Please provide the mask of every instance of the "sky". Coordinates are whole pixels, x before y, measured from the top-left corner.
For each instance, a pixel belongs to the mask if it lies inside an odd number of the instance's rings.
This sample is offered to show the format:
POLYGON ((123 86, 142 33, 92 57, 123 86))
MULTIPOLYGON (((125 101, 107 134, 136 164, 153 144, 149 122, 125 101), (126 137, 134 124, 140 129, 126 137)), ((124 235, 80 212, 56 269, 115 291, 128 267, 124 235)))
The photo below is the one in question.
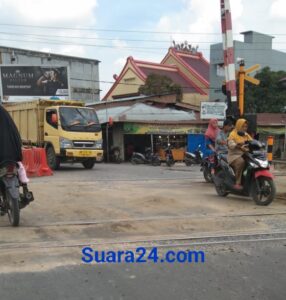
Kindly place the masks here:
MULTIPOLYGON (((119 74, 128 56, 132 56, 137 59, 159 62, 163 59, 172 41, 181 42, 187 40, 190 44, 199 46, 199 50, 209 59, 209 48, 212 43, 221 42, 220 13, 220 0, 104 0, 0 0, 0 45, 9 46, 91 58, 100 60, 101 99, 112 85, 114 74, 119 74)), ((232 12, 234 39, 242 40, 241 32, 251 30, 274 35, 274 48, 286 52, 286 0, 230 0, 232 12)))

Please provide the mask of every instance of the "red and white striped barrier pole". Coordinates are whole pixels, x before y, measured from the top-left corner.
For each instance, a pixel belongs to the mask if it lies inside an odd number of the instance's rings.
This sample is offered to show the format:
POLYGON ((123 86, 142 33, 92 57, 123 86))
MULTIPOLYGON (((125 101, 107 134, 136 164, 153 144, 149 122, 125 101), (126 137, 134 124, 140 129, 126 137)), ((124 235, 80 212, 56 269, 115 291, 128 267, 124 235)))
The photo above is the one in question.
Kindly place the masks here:
POLYGON ((226 83, 226 90, 230 96, 231 102, 237 106, 237 96, 236 85, 235 70, 234 47, 233 43, 232 22, 231 15, 230 4, 229 0, 221 0, 221 19, 222 35, 223 43, 224 59, 224 63, 226 83))

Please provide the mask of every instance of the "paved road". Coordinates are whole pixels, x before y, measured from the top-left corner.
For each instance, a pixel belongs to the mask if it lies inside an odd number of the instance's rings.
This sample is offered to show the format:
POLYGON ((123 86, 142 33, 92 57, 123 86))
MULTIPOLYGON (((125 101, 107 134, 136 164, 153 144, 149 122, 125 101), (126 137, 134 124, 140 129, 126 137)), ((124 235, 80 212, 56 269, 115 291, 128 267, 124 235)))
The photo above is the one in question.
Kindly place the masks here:
POLYGON ((113 264, 66 266, 43 272, 16 273, 0 275, 1 299, 10 300, 45 300, 49 299, 70 300, 86 299, 103 300, 162 300, 184 300, 212 300, 216 299, 227 300, 255 299, 260 300, 286 300, 285 276, 286 262, 286 243, 275 243, 271 242, 265 243, 257 242, 235 246, 231 245, 216 247, 207 247, 203 248, 206 254, 206 262, 202 264, 161 264, 155 265, 151 263, 145 264, 113 264))
MULTIPOLYGON (((177 164, 173 167, 167 167, 164 163, 160 166, 155 167, 147 165, 133 165, 129 163, 117 164, 105 164, 101 163, 95 165, 94 169, 90 170, 85 170, 80 164, 68 165, 63 165, 59 171, 55 172, 55 178, 58 178, 62 180, 71 180, 76 179, 82 181, 88 180, 92 181, 99 180, 126 180, 124 181, 133 180, 145 180, 162 179, 160 180, 169 179, 182 179, 187 178, 196 179, 202 181, 203 179, 202 174, 198 165, 187 167, 182 163, 177 164)), ((48 178, 42 178, 39 180, 44 180, 48 178)))
POLYGON ((33 179, 30 185, 36 196, 35 202, 22 211, 20 228, 10 228, 6 217, 0 219, 0 291, 2 299, 97 299, 285 299, 285 243, 279 241, 230 244, 219 246, 204 246, 207 254, 207 263, 200 265, 151 265, 82 265, 80 260, 82 247, 88 245, 100 250, 113 249, 127 250, 130 246, 151 245, 161 239, 171 247, 181 239, 188 240, 202 236, 244 234, 260 232, 269 233, 286 230, 286 201, 277 199, 270 207, 258 207, 251 200, 233 196, 222 198, 217 196, 212 185, 205 183, 197 166, 187 168, 180 164, 173 168, 144 166, 97 164, 93 170, 86 171, 79 165, 65 167, 53 176, 33 179))

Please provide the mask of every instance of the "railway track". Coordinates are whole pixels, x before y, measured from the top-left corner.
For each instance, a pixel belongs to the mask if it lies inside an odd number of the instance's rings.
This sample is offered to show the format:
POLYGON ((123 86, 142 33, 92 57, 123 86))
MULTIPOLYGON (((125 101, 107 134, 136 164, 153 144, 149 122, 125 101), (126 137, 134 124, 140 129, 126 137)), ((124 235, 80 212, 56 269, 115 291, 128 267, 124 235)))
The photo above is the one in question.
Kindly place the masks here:
POLYGON ((239 232, 211 234, 193 235, 187 235, 156 237, 150 237, 148 238, 144 237, 124 239, 101 240, 99 241, 93 239, 83 240, 78 240, 39 242, 0 244, 0 251, 12 250, 19 249, 24 250, 33 249, 31 250, 66 248, 75 248, 87 246, 109 249, 122 248, 126 248, 130 249, 135 248, 138 246, 149 248, 153 247, 164 248, 174 248, 179 247, 183 248, 188 247, 203 246, 216 245, 261 242, 269 242, 286 241, 286 231, 272 231, 270 232, 256 231, 250 232, 239 232))
MULTIPOLYGON (((111 219, 91 220, 67 221, 48 223, 44 223, 36 225, 25 225, 24 228, 44 228, 49 227, 70 226, 79 226, 100 225, 118 223, 138 222, 151 221, 169 220, 171 221, 175 220, 190 219, 200 219, 223 218, 229 218, 252 217, 261 217, 274 216, 279 215, 277 216, 282 216, 286 215, 286 211, 282 212, 278 211, 272 211, 274 212, 251 213, 247 213, 233 214, 230 213, 226 214, 198 214, 184 215, 174 216, 166 215, 142 217, 129 218, 111 219)), ((7 222, 7 225, 0 226, 0 228, 9 228, 11 227, 7 222)))
MULTIPOLYGON (((275 211, 259 213, 221 214, 207 216, 202 214, 177 216, 156 216, 122 219, 109 219, 96 221, 92 220, 71 222, 62 222, 21 227, 28 236, 32 233, 31 241, 15 240, 0 241, 0 250, 19 249, 63 248, 78 247, 89 245, 101 247, 131 247, 137 245, 145 246, 170 247, 182 247, 204 245, 210 245, 247 242, 272 241, 279 241, 286 240, 286 229, 284 216, 286 212, 280 212, 275 211), (128 231, 117 233, 112 231, 112 225, 120 226, 123 228, 136 224, 140 229, 140 223, 158 221, 153 231, 156 232, 156 228, 164 221, 170 222, 171 226, 189 219, 193 220, 198 219, 203 223, 209 221, 216 221, 229 218, 232 220, 241 218, 240 222, 244 223, 245 219, 249 220, 249 217, 259 218, 259 223, 264 222, 269 225, 267 229, 263 229, 255 226, 250 230, 244 229, 237 231, 224 230, 223 226, 218 226, 216 230, 212 232, 200 231, 200 228, 189 235, 190 230, 180 231, 165 232, 156 234, 145 234, 139 231, 134 237, 134 232, 129 233, 128 231), (107 232, 106 237, 97 238, 98 234, 105 224, 107 232), (58 232, 65 232, 64 235, 58 236, 58 232), (279 220, 278 216, 283 218, 279 220), (88 230, 88 236, 85 235, 88 230), (35 240, 35 233, 37 237, 35 240)), ((11 228, 7 226, 9 232, 11 228)), ((229 224, 229 219, 226 223, 229 224)))

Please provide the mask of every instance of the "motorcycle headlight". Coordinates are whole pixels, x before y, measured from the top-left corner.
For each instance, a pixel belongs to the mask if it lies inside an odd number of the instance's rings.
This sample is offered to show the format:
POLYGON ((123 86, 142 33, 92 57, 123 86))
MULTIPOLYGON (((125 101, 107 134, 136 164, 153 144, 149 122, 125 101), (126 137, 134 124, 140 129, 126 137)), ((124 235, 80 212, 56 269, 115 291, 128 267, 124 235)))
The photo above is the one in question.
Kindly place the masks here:
POLYGON ((260 167, 264 168, 268 168, 269 164, 267 160, 257 160, 260 166, 260 167))
POLYGON ((102 149, 102 140, 99 140, 95 142, 95 148, 98 149, 102 149))
POLYGON ((60 148, 66 149, 67 148, 72 148, 73 146, 72 141, 65 138, 60 137, 60 148))
POLYGON ((253 162, 248 163, 250 164, 250 166, 254 168, 258 168, 259 166, 253 162))

